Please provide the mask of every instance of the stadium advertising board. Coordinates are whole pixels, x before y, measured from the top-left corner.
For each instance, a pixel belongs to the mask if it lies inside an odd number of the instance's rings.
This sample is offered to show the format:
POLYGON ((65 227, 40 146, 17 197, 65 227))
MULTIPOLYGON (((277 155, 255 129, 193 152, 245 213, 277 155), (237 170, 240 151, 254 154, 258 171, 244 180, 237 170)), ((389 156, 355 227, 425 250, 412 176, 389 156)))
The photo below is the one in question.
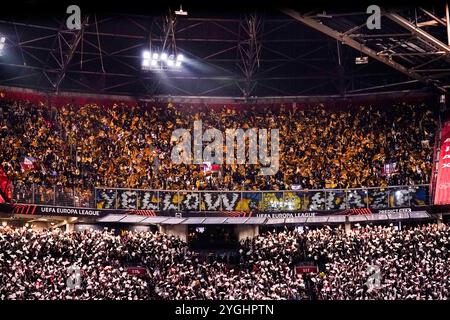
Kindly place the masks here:
POLYGON ((127 269, 126 267, 126 272, 131 275, 134 276, 142 277, 148 274, 148 269, 144 267, 128 267, 127 269))
POLYGON ((0 213, 11 214, 35 215, 58 216, 74 216, 97 217, 101 217, 107 214, 107 210, 102 210, 86 208, 75 208, 71 207, 51 206, 41 205, 27 204, 0 204, 0 213))
POLYGON ((358 209, 328 210, 304 211, 292 211, 264 212, 255 210, 249 211, 180 211, 174 210, 164 211, 125 209, 100 209, 78 208, 52 206, 28 204, 0 204, 0 214, 14 214, 44 216, 68 216, 97 218, 101 218, 110 214, 123 215, 138 215, 152 217, 174 217, 179 218, 202 217, 240 217, 244 218, 255 217, 262 217, 276 219, 339 215, 361 215, 380 214, 409 213, 416 211, 430 211, 429 206, 421 207, 407 207, 391 209, 372 209, 368 208, 358 209))
POLYGON ((441 144, 440 149, 438 173, 437 177, 435 194, 434 203, 440 205, 446 204, 450 204, 450 121, 446 121, 444 125, 441 132, 441 144))
POLYGON ((295 269, 296 274, 311 273, 317 273, 318 271, 318 267, 315 265, 298 265, 300 266, 296 266, 295 269))

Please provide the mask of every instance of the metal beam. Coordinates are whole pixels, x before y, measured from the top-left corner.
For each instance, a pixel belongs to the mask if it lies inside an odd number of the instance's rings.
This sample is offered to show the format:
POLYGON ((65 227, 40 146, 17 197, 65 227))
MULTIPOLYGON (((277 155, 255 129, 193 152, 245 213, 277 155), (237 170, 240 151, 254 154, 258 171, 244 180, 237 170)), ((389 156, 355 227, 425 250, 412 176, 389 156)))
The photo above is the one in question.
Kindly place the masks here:
POLYGON ((348 91, 348 93, 356 93, 361 92, 374 90, 387 88, 390 87, 398 86, 402 85, 409 84, 417 83, 419 81, 415 80, 407 80, 409 81, 404 81, 396 83, 387 84, 383 85, 375 86, 364 88, 353 90, 348 91))
POLYGON ((448 44, 450 47, 450 19, 449 6, 447 1, 446 3, 445 9, 446 13, 446 24, 447 34, 448 44))
POLYGON ((421 8, 418 8, 422 11, 436 21, 444 26, 446 26, 446 22, 442 19, 434 14, 425 9, 421 8))
POLYGON ((254 76, 260 65, 260 61, 262 46, 261 41, 262 27, 263 23, 261 17, 255 13, 245 17, 240 24, 241 31, 238 36, 238 44, 237 46, 239 54, 241 58, 241 62, 238 66, 242 72, 245 79, 243 88, 240 87, 244 97, 249 97, 255 88, 256 84, 254 76), (240 36, 241 32, 243 34, 242 39, 240 36))
MULTIPOLYGON (((379 55, 376 51, 369 48, 363 44, 346 35, 335 30, 311 18, 307 17, 292 9, 283 9, 282 11, 286 14, 312 28, 338 40, 347 45, 365 54, 370 57, 383 63, 412 78, 427 84, 433 83, 441 92, 445 92, 447 90, 435 84, 436 83, 412 70, 384 56, 379 55)), ((447 52, 450 51, 448 47, 444 45, 447 52)))
POLYGON ((423 30, 416 26, 406 19, 395 13, 391 12, 388 12, 384 15, 391 20, 395 22, 404 28, 410 31, 418 37, 422 39, 431 46, 436 47, 440 50, 446 52, 447 54, 450 53, 450 47, 423 30))
MULTIPOLYGON (((62 56, 61 65, 61 69, 57 77, 57 79, 55 83, 55 90, 58 92, 61 84, 66 74, 69 64, 73 57, 79 44, 81 40, 82 42, 83 30, 88 22, 89 17, 86 17, 80 28, 73 37, 71 43, 68 43, 69 49, 68 53, 65 55, 64 60, 62 56)), ((62 55, 62 48, 60 43, 60 51, 62 55)), ((61 34, 60 37, 62 37, 61 34)), ((64 37, 63 40, 65 40, 64 37)))
POLYGON ((407 37, 411 37, 411 33, 396 33, 376 34, 356 34, 355 33, 348 35, 354 38, 376 39, 381 38, 392 38, 407 37))

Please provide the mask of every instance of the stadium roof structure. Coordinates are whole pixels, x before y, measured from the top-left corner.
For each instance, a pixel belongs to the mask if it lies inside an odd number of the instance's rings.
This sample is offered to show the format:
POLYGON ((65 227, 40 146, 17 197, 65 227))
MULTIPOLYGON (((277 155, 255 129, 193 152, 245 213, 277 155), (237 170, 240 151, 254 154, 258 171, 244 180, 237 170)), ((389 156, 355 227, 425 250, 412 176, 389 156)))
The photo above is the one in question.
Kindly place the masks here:
POLYGON ((282 9, 271 12, 259 12, 227 13, 220 15, 197 13, 191 10, 187 16, 180 16, 169 12, 152 15, 87 13, 83 15, 81 30, 67 30, 65 11, 57 18, 14 18, 0 17, 0 34, 6 37, 6 46, 0 60, 0 86, 24 87, 51 92, 63 91, 136 96, 141 98, 160 96, 199 96, 252 97, 368 94, 390 90, 428 90, 445 93, 450 85, 450 50, 448 34, 448 9, 442 7, 381 10, 381 29, 369 30, 366 23, 369 15, 364 7, 357 10, 316 10, 301 12, 294 9, 282 9), (180 71, 143 71, 141 67, 142 52, 147 49, 159 52, 166 50, 183 54, 186 60, 180 71), (355 58, 368 56, 367 64, 355 64, 355 58))

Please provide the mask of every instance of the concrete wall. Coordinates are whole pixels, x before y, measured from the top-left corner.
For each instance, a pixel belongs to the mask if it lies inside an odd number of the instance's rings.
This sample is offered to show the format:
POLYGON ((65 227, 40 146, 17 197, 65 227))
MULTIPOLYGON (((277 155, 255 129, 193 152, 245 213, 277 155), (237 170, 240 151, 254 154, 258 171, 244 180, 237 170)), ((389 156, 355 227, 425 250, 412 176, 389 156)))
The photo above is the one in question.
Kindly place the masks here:
POLYGON ((345 232, 347 235, 350 234, 351 230, 352 230, 351 225, 349 222, 346 222, 344 226, 345 230, 345 232))
POLYGON ((74 225, 73 230, 77 232, 82 232, 82 231, 91 229, 96 230, 101 230, 103 229, 100 225, 94 224, 80 223, 78 223, 74 225))
POLYGON ((75 225, 71 223, 67 223, 65 226, 65 231, 68 232, 73 232, 75 229, 75 225))
POLYGON ((248 238, 253 238, 259 235, 259 226, 257 225, 236 225, 236 227, 235 231, 238 238, 238 241, 246 240, 248 238))
POLYGON ((188 238, 188 227, 189 226, 180 224, 178 225, 160 225, 158 230, 162 233, 164 233, 178 237, 184 241, 187 242, 188 238))

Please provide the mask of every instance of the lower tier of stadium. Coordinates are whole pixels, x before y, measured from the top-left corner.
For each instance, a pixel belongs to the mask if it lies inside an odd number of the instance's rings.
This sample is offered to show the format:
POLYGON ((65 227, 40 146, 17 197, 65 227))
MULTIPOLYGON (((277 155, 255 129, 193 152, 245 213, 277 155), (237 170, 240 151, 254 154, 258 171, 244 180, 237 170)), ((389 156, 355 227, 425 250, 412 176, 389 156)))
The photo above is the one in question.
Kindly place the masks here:
POLYGON ((63 225, 52 221, 13 219, 0 225, 0 299, 63 300, 104 299, 108 300, 193 299, 221 299, 343 300, 391 299, 400 300, 450 299, 450 279, 447 274, 450 267, 450 227, 448 221, 380 224, 354 224, 349 227, 331 226, 292 228, 271 228, 251 237, 236 240, 233 246, 209 249, 197 245, 228 238, 228 243, 232 243, 233 233, 224 228, 207 231, 210 226, 199 226, 189 229, 190 234, 187 242, 175 235, 159 230, 140 229, 136 226, 131 230, 119 225, 105 227, 101 225, 87 225, 70 220, 73 230, 64 230, 63 225))

